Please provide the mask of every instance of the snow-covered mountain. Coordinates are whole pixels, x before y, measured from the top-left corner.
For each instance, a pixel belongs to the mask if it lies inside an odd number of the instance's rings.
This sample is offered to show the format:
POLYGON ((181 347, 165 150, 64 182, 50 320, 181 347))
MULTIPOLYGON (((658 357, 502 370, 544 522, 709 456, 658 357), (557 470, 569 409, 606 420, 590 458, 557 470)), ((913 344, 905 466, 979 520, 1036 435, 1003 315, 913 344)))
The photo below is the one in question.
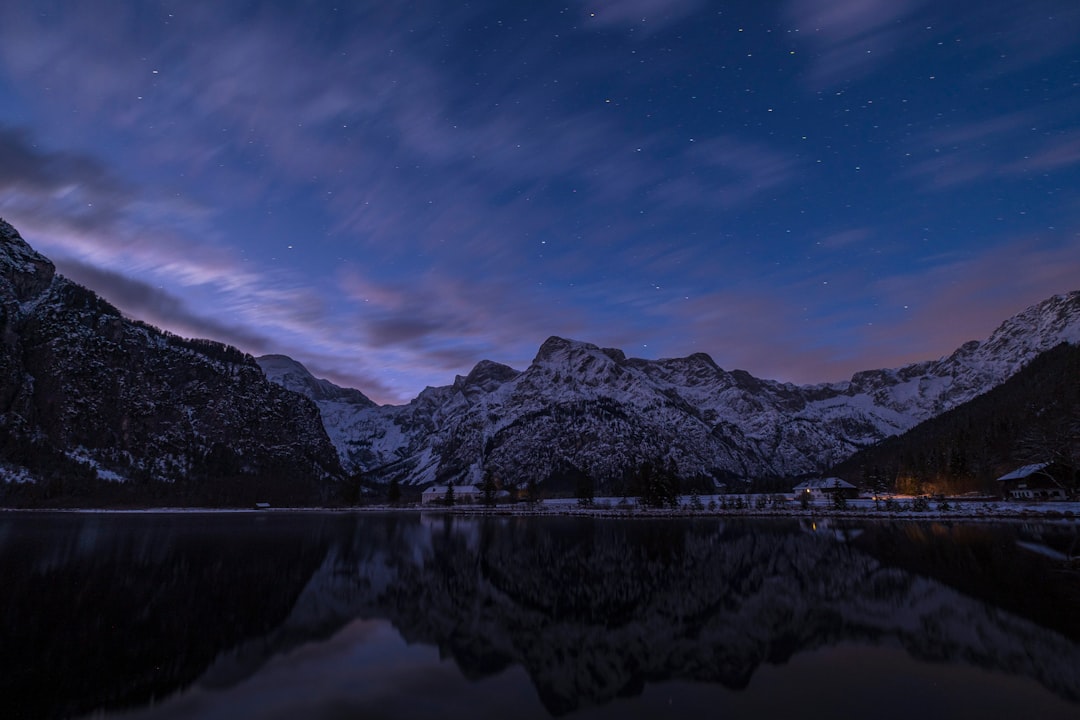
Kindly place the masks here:
POLYGON ((306 396, 321 403, 335 403, 359 409, 373 407, 377 405, 358 390, 340 387, 327 380, 315 378, 303 365, 284 355, 265 355, 256 360, 268 379, 288 389, 306 396))
POLYGON ((375 480, 422 484, 448 480, 477 482, 486 471, 521 483, 531 479, 553 485, 585 472, 603 487, 617 489, 629 472, 645 461, 675 469, 681 478, 705 480, 817 473, 859 450, 961 404, 1005 381, 1037 355, 1062 342, 1080 343, 1080 291, 1052 297, 1005 321, 986 341, 967 343, 945 358, 892 369, 858 372, 847 382, 803 386, 755 378, 744 370, 724 371, 706 354, 655 361, 627 358, 622 351, 556 337, 548 338, 524 372, 485 360, 450 386, 428 388, 406 406, 378 406, 340 399, 340 389, 311 377, 298 363, 274 356, 258 360, 270 378, 315 400, 323 412, 323 421, 345 465, 375 480))

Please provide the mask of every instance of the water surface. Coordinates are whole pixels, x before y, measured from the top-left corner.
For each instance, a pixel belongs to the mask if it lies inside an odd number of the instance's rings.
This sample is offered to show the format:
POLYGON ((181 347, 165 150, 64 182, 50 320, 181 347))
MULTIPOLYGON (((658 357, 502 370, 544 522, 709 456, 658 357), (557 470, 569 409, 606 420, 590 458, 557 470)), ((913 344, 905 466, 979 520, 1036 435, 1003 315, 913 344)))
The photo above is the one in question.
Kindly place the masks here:
POLYGON ((438 514, 7 514, 0 515, 0 701, 5 717, 260 718, 429 717, 452 718, 853 716, 941 718, 973 713, 985 718, 1080 716, 1080 577, 1074 557, 1080 549, 1075 526, 1050 524, 868 523, 702 519, 471 518, 438 514))

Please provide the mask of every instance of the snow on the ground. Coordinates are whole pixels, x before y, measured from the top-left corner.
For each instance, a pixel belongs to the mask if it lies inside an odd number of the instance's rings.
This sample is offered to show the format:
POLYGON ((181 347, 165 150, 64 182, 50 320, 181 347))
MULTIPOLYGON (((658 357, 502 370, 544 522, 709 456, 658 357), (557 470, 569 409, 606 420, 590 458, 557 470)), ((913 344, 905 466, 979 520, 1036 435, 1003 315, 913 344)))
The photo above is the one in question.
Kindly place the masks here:
POLYGON ((817 500, 805 508, 786 494, 780 506, 773 506, 770 495, 703 495, 699 498, 704 509, 692 510, 689 496, 682 496, 678 508, 649 508, 640 505, 636 497, 596 497, 590 506, 582 506, 576 498, 546 499, 531 505, 526 503, 502 504, 489 508, 479 503, 469 504, 458 503, 450 509, 437 505, 417 505, 406 508, 420 510, 512 514, 558 514, 609 517, 614 516, 722 516, 783 517, 835 516, 856 519, 906 518, 943 519, 1014 518, 1037 517, 1080 519, 1080 501, 1041 502, 1008 501, 989 498, 949 500, 947 506, 938 501, 930 500, 929 509, 920 511, 912 508, 913 496, 893 496, 900 509, 886 510, 884 501, 868 498, 848 499, 846 509, 836 510, 830 500, 817 500), (766 497, 765 507, 756 507, 758 497, 766 497), (742 507, 732 507, 737 498, 742 498, 742 507))
POLYGON ((6 467, 0 467, 0 481, 9 484, 22 484, 35 482, 35 479, 29 471, 24 468, 16 467, 6 467))
MULTIPOLYGON (((702 510, 691 509, 688 496, 681 497, 679 506, 674 508, 652 508, 641 506, 635 497, 598 497, 592 505, 582 506, 575 497, 546 499, 534 504, 522 503, 499 504, 492 508, 478 503, 457 503, 450 509, 437 504, 373 504, 356 507, 293 507, 237 508, 163 507, 134 509, 81 508, 34 509, 26 512, 146 513, 199 513, 332 512, 451 512, 467 514, 546 515, 568 515, 592 517, 837 517, 868 520, 896 518, 915 519, 1050 519, 1080 522, 1080 501, 1030 502, 981 499, 950 500, 946 510, 938 501, 931 501, 929 509, 922 511, 912 510, 910 496, 893 496, 900 504, 900 510, 886 511, 884 503, 867 498, 850 499, 845 510, 834 509, 830 501, 818 501, 805 508, 788 496, 784 496, 782 506, 774 506, 767 502, 764 508, 755 507, 756 495, 701 495, 702 510), (743 507, 730 507, 737 496, 743 499, 743 507), (722 501, 730 506, 724 509, 722 501)), ((16 512, 24 510, 0 508, 16 512)))

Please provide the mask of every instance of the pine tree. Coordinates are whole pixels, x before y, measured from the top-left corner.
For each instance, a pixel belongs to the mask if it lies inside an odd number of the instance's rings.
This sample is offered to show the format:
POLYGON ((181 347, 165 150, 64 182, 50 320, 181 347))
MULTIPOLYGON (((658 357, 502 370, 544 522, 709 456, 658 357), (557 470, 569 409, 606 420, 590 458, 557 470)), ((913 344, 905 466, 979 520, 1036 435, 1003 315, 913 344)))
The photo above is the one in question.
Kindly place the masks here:
POLYGON ((496 504, 496 499, 497 485, 493 476, 490 470, 485 470, 481 487, 482 493, 482 498, 484 505, 491 507, 496 504))
POLYGON ((842 511, 847 509, 847 499, 844 490, 840 486, 839 481, 835 481, 832 496, 833 509, 842 511))
POLYGON ((595 482, 591 476, 585 472, 580 472, 575 486, 575 495, 580 506, 585 507, 593 506, 595 494, 595 482))

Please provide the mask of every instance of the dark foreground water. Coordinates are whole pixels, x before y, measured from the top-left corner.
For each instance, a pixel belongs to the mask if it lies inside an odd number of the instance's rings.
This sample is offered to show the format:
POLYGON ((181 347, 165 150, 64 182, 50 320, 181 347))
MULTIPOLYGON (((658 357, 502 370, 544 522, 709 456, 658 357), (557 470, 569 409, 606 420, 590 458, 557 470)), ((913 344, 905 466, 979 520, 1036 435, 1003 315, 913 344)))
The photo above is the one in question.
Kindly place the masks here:
POLYGON ((630 520, 323 514, 7 514, 0 514, 0 706, 1 717, 264 718, 397 718, 692 717, 1057 718, 1080 718, 1080 567, 1071 559, 1080 549, 1076 526, 948 523, 815 524, 807 521, 630 520))

